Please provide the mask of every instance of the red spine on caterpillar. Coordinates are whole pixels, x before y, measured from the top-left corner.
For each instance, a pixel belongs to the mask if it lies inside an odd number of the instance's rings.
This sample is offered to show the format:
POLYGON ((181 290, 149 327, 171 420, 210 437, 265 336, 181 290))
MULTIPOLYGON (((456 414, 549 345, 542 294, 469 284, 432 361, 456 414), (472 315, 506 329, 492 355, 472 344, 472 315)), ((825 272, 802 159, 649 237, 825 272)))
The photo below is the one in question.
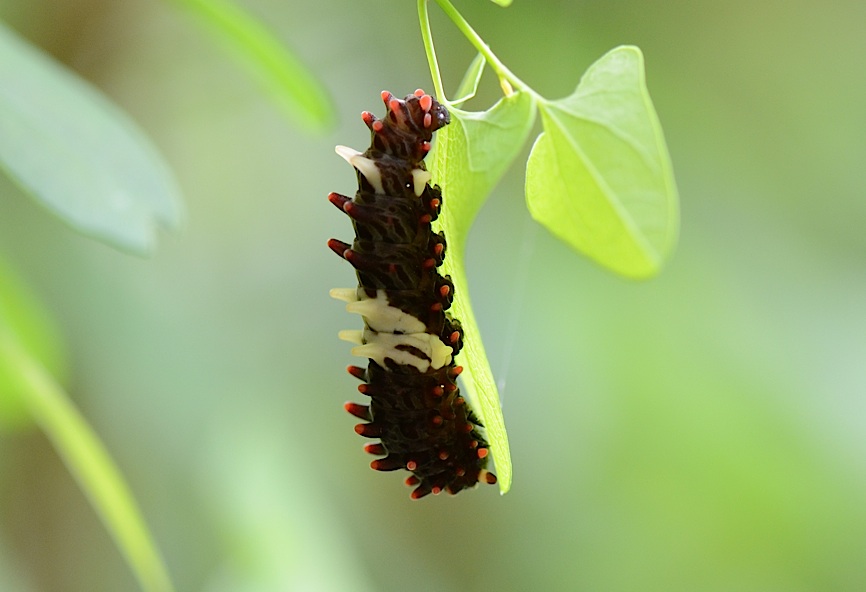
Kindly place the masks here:
POLYGON ((448 313, 455 289, 449 277, 437 273, 446 253, 445 235, 432 232, 430 225, 440 213, 442 198, 439 188, 429 184, 431 177, 423 162, 430 149, 433 133, 450 122, 448 110, 420 89, 400 100, 385 90, 381 96, 388 111, 382 120, 366 110, 361 116, 371 133, 371 146, 363 153, 339 145, 336 151, 356 169, 359 188, 353 198, 331 192, 327 199, 351 218, 356 235, 352 245, 331 238, 329 248, 355 268, 359 287, 332 290, 330 295, 346 302, 347 311, 363 316, 364 329, 339 333, 341 338, 356 344, 351 353, 369 360, 367 368, 348 366, 348 373, 362 381, 358 391, 370 397, 370 405, 346 403, 346 411, 367 422, 354 426, 357 434, 381 441, 364 447, 367 452, 385 457, 371 462, 372 469, 383 471, 404 469, 413 473, 405 482, 415 488, 410 496, 415 499, 445 491, 453 494, 482 482, 495 483, 497 478, 486 469, 489 451, 478 421, 460 394, 455 380, 462 369, 453 361, 463 345, 461 324, 448 313))

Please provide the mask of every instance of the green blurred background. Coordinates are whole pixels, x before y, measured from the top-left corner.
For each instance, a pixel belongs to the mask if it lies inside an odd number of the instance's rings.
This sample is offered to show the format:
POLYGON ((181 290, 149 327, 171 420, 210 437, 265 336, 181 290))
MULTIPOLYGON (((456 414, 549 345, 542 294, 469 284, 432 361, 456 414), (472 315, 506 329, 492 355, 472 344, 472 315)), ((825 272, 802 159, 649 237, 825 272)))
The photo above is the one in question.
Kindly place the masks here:
MULTIPOLYGON (((342 402, 361 398, 343 367, 353 361, 336 331, 358 324, 326 291, 353 284, 352 271, 324 246, 328 237, 350 238, 350 224, 324 199, 329 191, 354 192, 354 175, 332 151, 337 142, 363 149, 368 141, 360 110, 381 111, 380 89, 402 94, 430 85, 413 2, 244 0, 243 4, 301 56, 334 96, 341 117, 338 129, 322 137, 308 136, 269 103, 257 85, 187 14, 168 2, 84 0, 1 0, 0 18, 103 90, 138 121, 165 154, 186 193, 188 222, 179 234, 165 236, 151 260, 131 257, 73 233, 0 178, 0 250, 30 282, 61 324, 72 364, 70 393, 113 453, 133 488, 180 591, 528 590, 785 592, 866 589, 866 39, 866 2, 685 2, 517 0, 508 10, 477 0, 457 4, 506 64, 548 98, 567 95, 587 66, 616 44, 638 44, 646 54, 648 83, 672 153, 682 201, 681 244, 662 276, 643 284, 618 279, 571 252, 529 221, 522 199, 523 172, 516 166, 484 207, 469 239, 468 266, 472 296, 502 394, 514 461, 514 489, 502 498, 494 487, 412 503, 399 475, 373 473, 342 402)), ((137 586, 109 536, 45 438, 38 431, 0 435, 0 589, 18 592, 132 590, 137 586)), ((431 5, 445 82, 453 89, 474 53, 431 5)))

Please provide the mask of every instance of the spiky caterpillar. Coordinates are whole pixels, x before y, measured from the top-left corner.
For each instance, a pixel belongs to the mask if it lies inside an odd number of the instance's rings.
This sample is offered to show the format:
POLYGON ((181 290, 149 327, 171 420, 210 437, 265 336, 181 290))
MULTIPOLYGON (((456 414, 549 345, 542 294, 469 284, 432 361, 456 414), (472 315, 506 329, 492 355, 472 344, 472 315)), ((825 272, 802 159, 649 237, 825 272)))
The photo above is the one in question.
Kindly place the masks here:
POLYGON ((446 245, 444 234, 431 231, 431 223, 439 214, 442 198, 438 187, 428 185, 431 177, 423 162, 435 131, 449 123, 449 112, 432 97, 419 90, 402 100, 385 91, 381 94, 388 112, 382 121, 367 111, 361 117, 371 132, 371 146, 363 154, 339 145, 336 151, 356 169, 359 187, 354 199, 332 192, 328 199, 352 219, 356 235, 352 245, 331 238, 328 246, 356 269, 359 288, 333 289, 330 295, 347 303, 347 311, 362 315, 366 327, 361 331, 341 331, 340 338, 357 344, 351 353, 369 359, 368 368, 349 366, 348 372, 364 382, 358 390, 371 398, 369 406, 346 402, 346 411, 367 422, 356 425, 357 434, 382 441, 365 446, 367 453, 386 456, 370 463, 373 469, 384 471, 405 469, 413 473, 405 482, 416 487, 410 496, 414 499, 445 490, 453 494, 482 482, 496 483, 496 476, 486 470, 488 445, 479 430, 481 426, 458 391, 456 379, 462 369, 453 362, 462 345, 461 324, 447 313, 455 290, 449 276, 441 276, 436 269, 442 264, 446 245))

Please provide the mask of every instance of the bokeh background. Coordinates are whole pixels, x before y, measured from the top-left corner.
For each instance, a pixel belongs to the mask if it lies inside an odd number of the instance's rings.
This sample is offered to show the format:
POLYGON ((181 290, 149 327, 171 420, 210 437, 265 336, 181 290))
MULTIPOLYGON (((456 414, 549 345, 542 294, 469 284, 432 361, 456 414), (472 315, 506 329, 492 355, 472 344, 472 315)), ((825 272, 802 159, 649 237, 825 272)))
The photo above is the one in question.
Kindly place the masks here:
MULTIPOLYGON (((739 592, 860 591, 866 586, 866 39, 863 1, 673 2, 518 0, 507 10, 479 0, 461 1, 458 7, 511 69, 549 98, 567 95, 591 62, 619 43, 638 44, 646 54, 648 82, 672 155, 682 200, 680 247, 660 277, 641 284, 617 278, 565 248, 530 221, 522 200, 523 171, 516 165, 480 213, 467 250, 471 293, 502 394, 514 463, 514 489, 502 498, 494 487, 412 503, 399 475, 373 473, 342 402, 360 398, 343 368, 352 358, 336 331, 358 324, 326 291, 353 283, 351 270, 324 246, 329 237, 349 238, 351 226, 324 198, 329 191, 353 192, 354 175, 332 151, 337 142, 363 149, 368 139, 359 111, 380 109, 379 90, 403 94, 430 85, 413 2, 248 0, 242 2, 302 57, 333 95, 341 118, 336 131, 313 137, 282 116, 248 74, 185 13, 169 3, 138 0, 1 0, 0 18, 104 91, 138 121, 169 160, 185 193, 188 219, 181 233, 164 236, 155 257, 140 260, 75 234, 0 178, 0 249, 52 310, 65 336, 72 367, 70 391, 129 479, 180 591, 541 590, 739 592)), ((104 528, 44 437, 38 431, 0 435, 0 589, 18 592, 134 590, 137 585, 104 528)), ((453 89, 474 53, 431 5, 445 82, 453 89)))

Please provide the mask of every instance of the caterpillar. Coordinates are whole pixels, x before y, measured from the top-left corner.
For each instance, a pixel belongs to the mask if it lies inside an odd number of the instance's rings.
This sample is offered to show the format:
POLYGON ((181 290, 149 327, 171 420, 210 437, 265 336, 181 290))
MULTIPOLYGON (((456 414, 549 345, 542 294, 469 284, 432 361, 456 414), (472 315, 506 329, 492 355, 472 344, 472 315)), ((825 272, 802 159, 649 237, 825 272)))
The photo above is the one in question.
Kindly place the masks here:
POLYGON ((439 187, 430 185, 431 175, 422 161, 430 150, 433 133, 450 122, 449 111, 421 89, 401 100, 385 90, 381 92, 387 115, 381 121, 368 111, 361 116, 371 133, 371 144, 364 154, 340 145, 335 151, 355 168, 359 187, 354 198, 330 192, 328 200, 351 218, 356 236, 351 245, 332 238, 327 246, 355 268, 359 287, 331 290, 331 296, 346 302, 346 311, 362 315, 364 330, 340 332, 340 338, 356 344, 351 353, 368 359, 368 367, 348 366, 348 373, 362 381, 357 390, 370 398, 369 406, 348 402, 344 407, 352 415, 366 422, 354 426, 359 435, 380 440, 365 446, 365 452, 385 457, 372 461, 371 468, 381 471, 408 470, 411 474, 404 483, 413 488, 412 500, 446 491, 453 495, 482 481, 493 485, 497 477, 486 469, 489 447, 481 432, 482 425, 469 408, 455 381, 462 370, 454 361, 464 342, 460 323, 448 313, 455 289, 450 278, 437 272, 444 259, 446 244, 444 233, 430 229, 441 211, 442 197, 439 187))

